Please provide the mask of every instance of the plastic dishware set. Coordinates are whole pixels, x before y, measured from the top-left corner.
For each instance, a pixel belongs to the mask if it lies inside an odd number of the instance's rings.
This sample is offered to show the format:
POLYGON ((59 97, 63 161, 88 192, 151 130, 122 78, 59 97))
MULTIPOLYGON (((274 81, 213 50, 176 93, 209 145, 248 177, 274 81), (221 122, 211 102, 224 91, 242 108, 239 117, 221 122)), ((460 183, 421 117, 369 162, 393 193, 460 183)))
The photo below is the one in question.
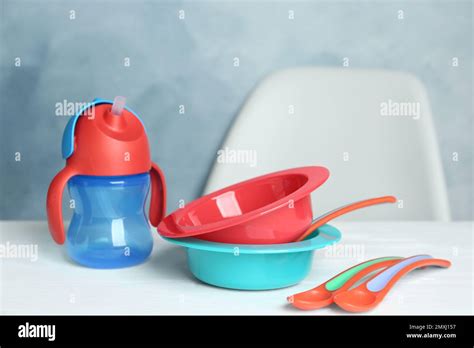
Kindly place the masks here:
MULTIPOLYGON (((340 215, 368 206, 397 201, 393 196, 374 198, 350 204, 313 219, 310 194, 328 179, 330 173, 325 167, 314 166, 289 169, 265 175, 235 184, 202 197, 166 216, 166 187, 164 174, 156 164, 151 161, 148 139, 144 126, 137 114, 125 106, 125 98, 118 97, 113 101, 97 99, 85 107, 68 122, 63 135, 62 153, 67 165, 52 179, 47 196, 47 213, 50 232, 57 243, 66 245, 68 255, 79 264, 95 268, 119 268, 139 264, 147 259, 154 247, 148 219, 166 241, 184 247, 186 251, 190 270, 195 277, 204 282, 218 287, 246 290, 264 290, 281 288, 299 283, 311 270, 314 251, 337 242, 342 238, 340 231, 326 223, 340 215), (73 203, 74 213, 66 234, 62 218, 62 197, 66 184, 73 203), (149 217, 145 216, 144 207, 151 186, 149 217)), ((317 309, 334 303, 348 311, 364 311, 375 307, 399 278, 413 269, 432 265, 449 268, 450 262, 425 255, 408 258, 388 257, 371 260, 355 266, 313 289, 288 297, 289 303, 300 309, 317 309), (365 277, 363 284, 352 287, 365 277)))

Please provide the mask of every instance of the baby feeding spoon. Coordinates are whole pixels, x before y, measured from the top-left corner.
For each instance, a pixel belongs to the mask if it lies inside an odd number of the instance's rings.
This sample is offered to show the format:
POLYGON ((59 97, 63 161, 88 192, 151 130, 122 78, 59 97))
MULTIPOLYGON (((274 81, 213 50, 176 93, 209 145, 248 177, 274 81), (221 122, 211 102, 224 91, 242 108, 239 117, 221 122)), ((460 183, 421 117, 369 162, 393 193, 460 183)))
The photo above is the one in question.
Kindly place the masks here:
POLYGON ((384 196, 381 197, 364 200, 349 204, 326 213, 321 216, 314 219, 311 225, 296 241, 300 241, 304 240, 304 239, 318 228, 337 217, 355 210, 374 205, 385 203, 394 203, 398 200, 393 196, 384 196))
POLYGON ((447 268, 451 265, 450 261, 442 259, 435 259, 428 255, 418 255, 401 260, 353 289, 336 294, 333 299, 336 304, 343 309, 352 312, 361 312, 370 310, 377 306, 383 299, 392 287, 402 276, 411 271, 418 268, 422 268, 428 266, 435 266, 447 268))
POLYGON ((328 306, 333 303, 333 297, 337 294, 348 289, 365 276, 377 270, 383 269, 394 264, 400 260, 400 257, 383 257, 366 261, 352 267, 342 272, 325 282, 314 288, 288 297, 287 299, 294 307, 305 310, 309 310, 321 308, 328 306))

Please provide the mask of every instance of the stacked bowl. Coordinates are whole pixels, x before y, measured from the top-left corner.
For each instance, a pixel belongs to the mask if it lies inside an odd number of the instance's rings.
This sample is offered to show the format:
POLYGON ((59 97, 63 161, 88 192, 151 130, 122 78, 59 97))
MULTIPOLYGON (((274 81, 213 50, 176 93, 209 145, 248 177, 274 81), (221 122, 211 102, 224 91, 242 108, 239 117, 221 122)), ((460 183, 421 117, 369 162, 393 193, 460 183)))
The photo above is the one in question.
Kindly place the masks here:
POLYGON ((189 268, 195 277, 206 283, 221 287, 248 290, 265 290, 286 287, 300 282, 310 272, 314 250, 321 248, 339 241, 342 234, 335 228, 326 224, 314 231, 302 241, 295 242, 311 225, 313 219, 310 193, 323 184, 329 176, 329 171, 323 167, 313 166, 290 169, 269 174, 235 184, 202 197, 167 216, 158 226, 158 233, 169 242, 185 247, 187 251, 189 268))

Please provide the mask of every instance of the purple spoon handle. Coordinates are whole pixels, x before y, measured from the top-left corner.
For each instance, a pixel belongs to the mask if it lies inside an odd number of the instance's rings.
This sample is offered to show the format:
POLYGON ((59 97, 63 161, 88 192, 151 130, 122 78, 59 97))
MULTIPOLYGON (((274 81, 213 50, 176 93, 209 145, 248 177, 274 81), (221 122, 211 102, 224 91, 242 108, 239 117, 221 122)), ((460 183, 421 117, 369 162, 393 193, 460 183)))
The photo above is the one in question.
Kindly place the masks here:
POLYGON ((374 292, 378 292, 384 289, 385 287, 396 274, 407 266, 421 260, 434 258, 429 255, 418 255, 411 257, 407 258, 388 268, 373 278, 368 282, 366 286, 369 291, 374 292))

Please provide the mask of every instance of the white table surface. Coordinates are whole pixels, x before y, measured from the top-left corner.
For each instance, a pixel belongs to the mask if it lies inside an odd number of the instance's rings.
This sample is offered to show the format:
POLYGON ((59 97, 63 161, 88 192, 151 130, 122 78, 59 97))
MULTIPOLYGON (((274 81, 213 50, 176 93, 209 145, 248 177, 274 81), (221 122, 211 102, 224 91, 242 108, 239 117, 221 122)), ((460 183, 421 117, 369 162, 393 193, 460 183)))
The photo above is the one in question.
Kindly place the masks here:
POLYGON ((193 278, 187 268, 185 250, 164 241, 155 234, 155 247, 150 259, 139 266, 117 270, 97 270, 78 266, 67 259, 65 248, 55 244, 49 234, 46 222, 33 222, 5 221, 0 223, 0 244, 38 244, 38 260, 7 257, 0 258, 0 314, 197 314, 338 315, 347 314, 335 306, 315 311, 300 311, 287 304, 285 297, 310 288, 326 280, 335 274, 363 260, 381 256, 427 254, 451 260, 453 264, 450 269, 429 268, 409 273, 398 282, 380 305, 368 314, 404 314, 408 315, 453 314, 473 314, 473 222, 442 223, 432 222, 335 222, 334 226, 340 228, 343 237, 337 248, 319 250, 315 256, 312 272, 301 284, 287 288, 269 291, 240 291, 217 288, 200 282, 193 278))

